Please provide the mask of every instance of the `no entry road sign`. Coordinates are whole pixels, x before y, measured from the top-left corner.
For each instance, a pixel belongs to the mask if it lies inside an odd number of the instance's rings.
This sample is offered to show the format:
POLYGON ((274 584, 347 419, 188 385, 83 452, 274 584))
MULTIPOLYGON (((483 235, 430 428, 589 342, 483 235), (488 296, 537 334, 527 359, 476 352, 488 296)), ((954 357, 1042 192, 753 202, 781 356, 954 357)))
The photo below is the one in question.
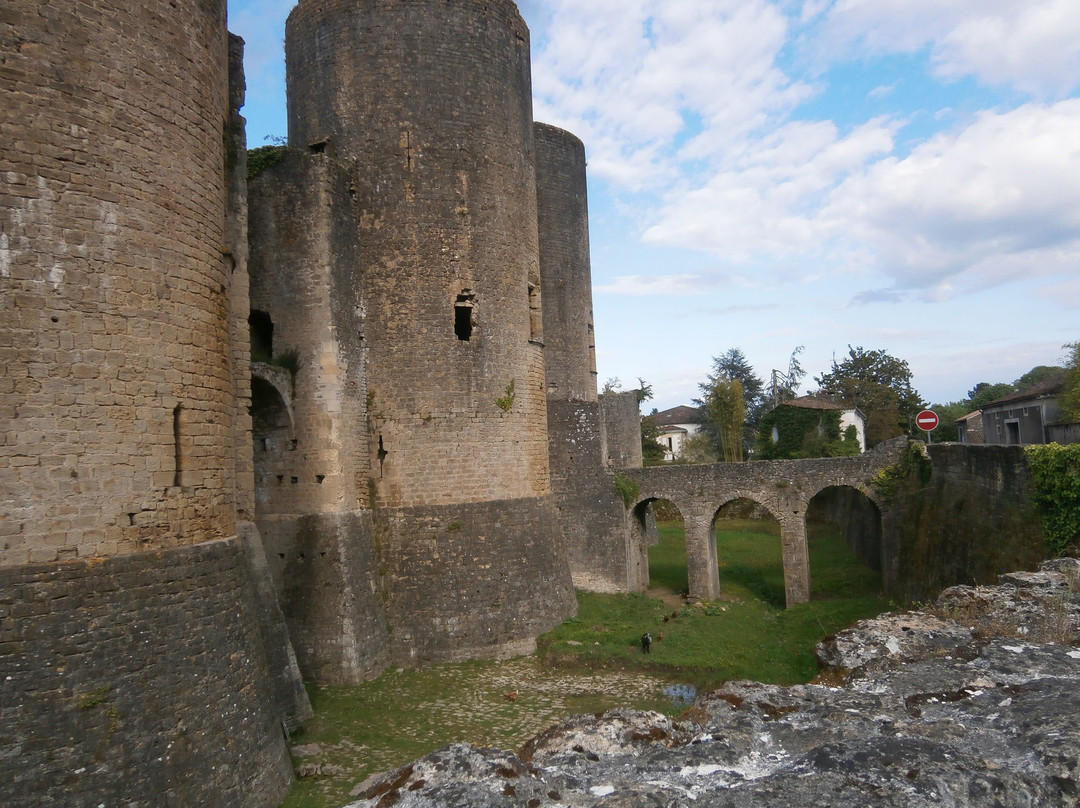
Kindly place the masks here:
POLYGON ((929 432, 936 428, 939 424, 939 418, 937 414, 930 410, 924 410, 919 412, 916 418, 916 424, 920 430, 929 432))

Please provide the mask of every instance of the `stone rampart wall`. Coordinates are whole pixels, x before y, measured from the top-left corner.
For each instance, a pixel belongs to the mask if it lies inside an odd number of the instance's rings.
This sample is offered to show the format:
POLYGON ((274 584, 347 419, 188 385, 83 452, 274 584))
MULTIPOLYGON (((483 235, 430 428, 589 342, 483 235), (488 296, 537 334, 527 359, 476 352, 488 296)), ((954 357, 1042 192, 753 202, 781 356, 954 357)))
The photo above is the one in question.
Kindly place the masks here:
POLYGON ((644 545, 632 541, 626 506, 615 490, 614 474, 603 466, 600 403, 596 402, 550 400, 548 405, 553 496, 567 558, 576 587, 592 591, 610 592, 637 591, 647 587, 647 551, 644 545))
POLYGON ((885 550, 884 578, 889 592, 906 600, 921 600, 932 597, 945 587, 958 584, 994 584, 1001 572, 1035 567, 1046 553, 1040 519, 1030 499, 1031 478, 1021 446, 941 444, 927 447, 929 463, 915 470, 903 483, 883 513, 883 542, 885 550))
POLYGON ((389 665, 389 627, 384 609, 385 576, 389 570, 377 555, 375 522, 371 511, 272 518, 260 525, 269 565, 304 680, 328 684, 355 684, 375 677, 389 665))
POLYGON ((293 775, 278 716, 272 713, 270 689, 248 574, 236 539, 92 562, 74 561, 0 569, 0 657, 3 661, 0 701, 0 804, 14 808, 25 806, 122 805, 249 806, 271 808, 280 803, 293 775))
POLYGON ((281 385, 288 400, 261 385, 256 388, 254 448, 257 508, 261 519, 267 514, 288 515, 350 511, 369 503, 366 479, 371 473, 371 444, 366 417, 366 387, 363 276, 357 255, 356 226, 352 197, 355 179, 348 167, 324 154, 310 154, 307 150, 289 149, 283 160, 260 173, 250 183, 251 308, 269 315, 273 327, 272 346, 275 361, 294 350, 298 355, 298 369, 281 385), (288 411, 284 424, 277 416, 283 404, 288 411))
POLYGON ((562 552, 557 520, 549 497, 483 503, 469 503, 438 508, 386 509, 378 518, 387 520, 379 538, 386 573, 387 613, 392 624, 391 659, 394 664, 408 665, 527 653, 535 647, 535 638, 575 613, 576 605, 568 564, 562 552))
POLYGON ((608 393, 600 396, 603 431, 603 446, 606 466, 616 469, 633 468, 641 468, 643 461, 641 442, 641 418, 637 390, 618 393, 608 393))

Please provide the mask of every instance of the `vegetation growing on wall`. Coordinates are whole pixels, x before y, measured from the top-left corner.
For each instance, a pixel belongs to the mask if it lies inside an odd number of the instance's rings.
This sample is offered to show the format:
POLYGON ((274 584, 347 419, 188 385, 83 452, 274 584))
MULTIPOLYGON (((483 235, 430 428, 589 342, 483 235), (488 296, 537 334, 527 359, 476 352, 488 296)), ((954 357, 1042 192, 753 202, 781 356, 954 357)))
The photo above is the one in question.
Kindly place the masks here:
POLYGON ((917 477, 920 486, 924 486, 929 483, 932 472, 932 467, 923 444, 916 442, 911 442, 899 461, 880 470, 871 481, 870 485, 886 500, 892 499, 896 494, 902 482, 911 477, 917 477))
POLYGON ((1044 520, 1044 533, 1048 547, 1055 555, 1080 546, 1080 444, 1066 445, 1031 445, 1024 450, 1034 483, 1034 500, 1044 520))
POLYGON ((840 423, 842 413, 838 410, 819 410, 787 406, 780 406, 763 416, 759 424, 757 457, 761 459, 792 459, 818 457, 854 456, 859 453, 859 445, 855 428, 851 426, 841 434, 840 423), (777 439, 773 440, 774 433, 777 439))
POLYGON ((615 489, 624 503, 625 507, 629 509, 636 500, 640 493, 640 487, 637 482, 625 475, 621 474, 615 474, 615 489))
POLYGON ((509 411, 512 407, 516 398, 515 381, 511 379, 505 390, 504 396, 495 399, 493 403, 503 411, 509 411))
POLYGON ((250 180, 266 169, 282 160, 287 152, 287 147, 283 145, 269 145, 247 150, 247 179, 250 180))

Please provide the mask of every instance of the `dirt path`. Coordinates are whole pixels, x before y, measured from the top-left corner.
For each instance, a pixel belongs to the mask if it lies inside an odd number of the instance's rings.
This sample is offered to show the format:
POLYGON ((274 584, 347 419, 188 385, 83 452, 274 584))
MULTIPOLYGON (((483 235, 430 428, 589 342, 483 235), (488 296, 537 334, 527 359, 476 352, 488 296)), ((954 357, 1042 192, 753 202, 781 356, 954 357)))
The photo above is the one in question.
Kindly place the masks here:
POLYGON ((657 599, 676 609, 680 608, 686 605, 686 601, 681 594, 664 587, 656 587, 648 589, 645 593, 647 597, 657 599))
MULTIPOLYGON (((314 719, 310 731, 298 737, 292 749, 298 772, 306 781, 301 789, 319 794, 322 804, 334 808, 346 804, 348 789, 372 773, 396 767, 456 740, 511 749, 562 719, 577 713, 590 713, 633 704, 654 709, 676 709, 687 696, 659 676, 613 669, 577 670, 548 666, 534 655, 507 660, 443 665, 417 671, 394 671, 353 690, 367 693, 367 701, 393 706, 393 710, 343 709, 326 705, 335 715, 314 719)), ((322 688, 333 702, 346 688, 322 688)), ((314 803, 286 801, 285 805, 314 803)))

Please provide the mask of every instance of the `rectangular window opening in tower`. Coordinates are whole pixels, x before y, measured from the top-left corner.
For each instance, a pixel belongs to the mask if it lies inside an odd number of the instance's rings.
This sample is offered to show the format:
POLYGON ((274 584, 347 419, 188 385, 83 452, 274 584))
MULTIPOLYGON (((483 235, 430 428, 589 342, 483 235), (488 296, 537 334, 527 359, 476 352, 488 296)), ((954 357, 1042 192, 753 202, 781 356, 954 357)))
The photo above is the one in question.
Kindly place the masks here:
POLYGON ((458 295, 454 307, 454 330, 458 340, 463 341, 470 341, 474 325, 473 318, 473 312, 475 304, 475 296, 467 291, 458 295))
POLYGON ((173 483, 174 487, 180 487, 182 484, 182 444, 181 439, 182 435, 181 422, 182 407, 178 405, 173 410, 174 463, 174 479, 173 483))

